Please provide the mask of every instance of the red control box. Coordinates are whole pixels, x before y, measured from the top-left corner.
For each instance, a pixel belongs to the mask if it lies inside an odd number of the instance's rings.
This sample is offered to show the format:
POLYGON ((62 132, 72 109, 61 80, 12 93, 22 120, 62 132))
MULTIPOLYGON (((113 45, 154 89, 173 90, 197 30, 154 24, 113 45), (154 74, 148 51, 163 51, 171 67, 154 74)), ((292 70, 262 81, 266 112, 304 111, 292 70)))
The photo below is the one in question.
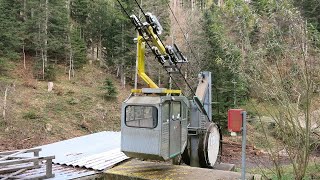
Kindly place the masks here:
POLYGON ((231 109, 229 110, 228 111, 228 131, 231 132, 241 132, 242 130, 242 124, 243 118, 242 114, 243 110, 241 109, 231 109))

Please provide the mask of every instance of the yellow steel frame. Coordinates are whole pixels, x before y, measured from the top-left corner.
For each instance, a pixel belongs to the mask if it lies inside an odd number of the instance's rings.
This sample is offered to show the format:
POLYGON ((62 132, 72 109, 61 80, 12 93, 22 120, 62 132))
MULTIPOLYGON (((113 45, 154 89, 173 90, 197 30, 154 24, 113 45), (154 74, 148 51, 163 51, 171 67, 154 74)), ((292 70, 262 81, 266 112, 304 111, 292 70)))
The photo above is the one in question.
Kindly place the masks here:
MULTIPOLYGON (((150 88, 159 88, 154 82, 145 72, 145 49, 146 43, 144 38, 140 35, 138 35, 137 40, 137 62, 138 60, 137 67, 137 72, 139 76, 140 77, 147 83, 150 88)), ((150 25, 147 29, 147 33, 148 33, 150 38, 152 39, 152 43, 158 48, 161 54, 166 54, 166 51, 164 46, 161 42, 157 35, 153 32, 153 30, 151 26, 150 25)), ((162 93, 170 94, 174 93, 175 94, 181 94, 181 90, 177 90, 165 89, 164 90, 162 93)), ((131 92, 134 93, 142 93, 142 89, 132 89, 131 92)))
POLYGON ((148 84, 150 88, 160 88, 146 75, 145 70, 145 44, 144 40, 142 36, 138 35, 137 42, 137 56, 138 64, 137 62, 138 70, 138 75, 148 84))

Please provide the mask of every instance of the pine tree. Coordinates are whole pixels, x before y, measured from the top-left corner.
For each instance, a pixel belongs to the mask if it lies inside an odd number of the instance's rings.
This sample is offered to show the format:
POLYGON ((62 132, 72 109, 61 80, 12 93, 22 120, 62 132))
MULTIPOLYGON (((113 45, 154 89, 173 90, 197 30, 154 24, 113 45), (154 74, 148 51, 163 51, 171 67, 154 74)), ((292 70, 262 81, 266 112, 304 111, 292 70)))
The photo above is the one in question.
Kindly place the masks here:
POLYGON ((104 94, 103 96, 106 100, 114 98, 116 98, 116 97, 118 93, 112 81, 108 78, 104 81, 103 87, 100 89, 104 90, 104 94))
POLYGON ((77 69, 82 67, 86 62, 86 47, 84 39, 83 40, 80 36, 80 30, 75 30, 77 29, 73 30, 72 29, 71 36, 71 40, 72 52, 74 64, 74 68, 76 68, 77 69))
POLYGON ((21 2, 17 0, 0 0, 0 52, 0 56, 2 56, 6 57, 10 59, 16 59, 19 57, 17 52, 18 52, 21 47, 22 41, 22 40, 19 36, 21 32, 20 30, 21 20, 19 15, 21 8, 21 2))

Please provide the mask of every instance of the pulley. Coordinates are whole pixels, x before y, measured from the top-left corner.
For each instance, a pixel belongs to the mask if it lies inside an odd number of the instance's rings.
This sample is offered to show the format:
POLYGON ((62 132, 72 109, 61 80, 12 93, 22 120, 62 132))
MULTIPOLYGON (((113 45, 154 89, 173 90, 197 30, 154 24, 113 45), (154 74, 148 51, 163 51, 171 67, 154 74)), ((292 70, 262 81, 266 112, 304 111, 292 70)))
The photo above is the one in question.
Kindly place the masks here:
MULTIPOLYGON (((198 158, 200 167, 207 168, 212 168, 215 164, 220 162, 221 150, 222 135, 219 128, 218 127, 215 123, 209 122, 208 122, 206 126, 206 132, 198 135, 199 139, 198 148, 198 158)), ((188 145, 182 155, 182 159, 185 164, 190 165, 191 150, 190 143, 188 143, 188 145)))
POLYGON ((199 147, 198 151, 199 159, 199 163, 201 167, 211 168, 220 160, 219 157, 221 154, 221 135, 218 126, 214 123, 209 122, 207 126, 207 130, 205 134, 199 138, 199 147))

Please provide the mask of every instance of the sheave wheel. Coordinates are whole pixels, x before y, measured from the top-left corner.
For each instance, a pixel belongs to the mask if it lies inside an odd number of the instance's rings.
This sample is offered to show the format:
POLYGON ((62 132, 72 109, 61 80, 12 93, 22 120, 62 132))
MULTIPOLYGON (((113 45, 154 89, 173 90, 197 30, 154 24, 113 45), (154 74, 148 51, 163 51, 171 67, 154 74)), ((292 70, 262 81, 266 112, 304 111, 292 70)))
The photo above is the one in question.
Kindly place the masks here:
POLYGON ((199 147, 198 151, 199 159, 200 166, 204 168, 212 168, 215 164, 219 162, 220 159, 218 157, 220 156, 221 150, 221 137, 220 132, 218 126, 214 123, 210 122, 207 126, 207 131, 204 135, 200 137, 199 142, 199 147))

